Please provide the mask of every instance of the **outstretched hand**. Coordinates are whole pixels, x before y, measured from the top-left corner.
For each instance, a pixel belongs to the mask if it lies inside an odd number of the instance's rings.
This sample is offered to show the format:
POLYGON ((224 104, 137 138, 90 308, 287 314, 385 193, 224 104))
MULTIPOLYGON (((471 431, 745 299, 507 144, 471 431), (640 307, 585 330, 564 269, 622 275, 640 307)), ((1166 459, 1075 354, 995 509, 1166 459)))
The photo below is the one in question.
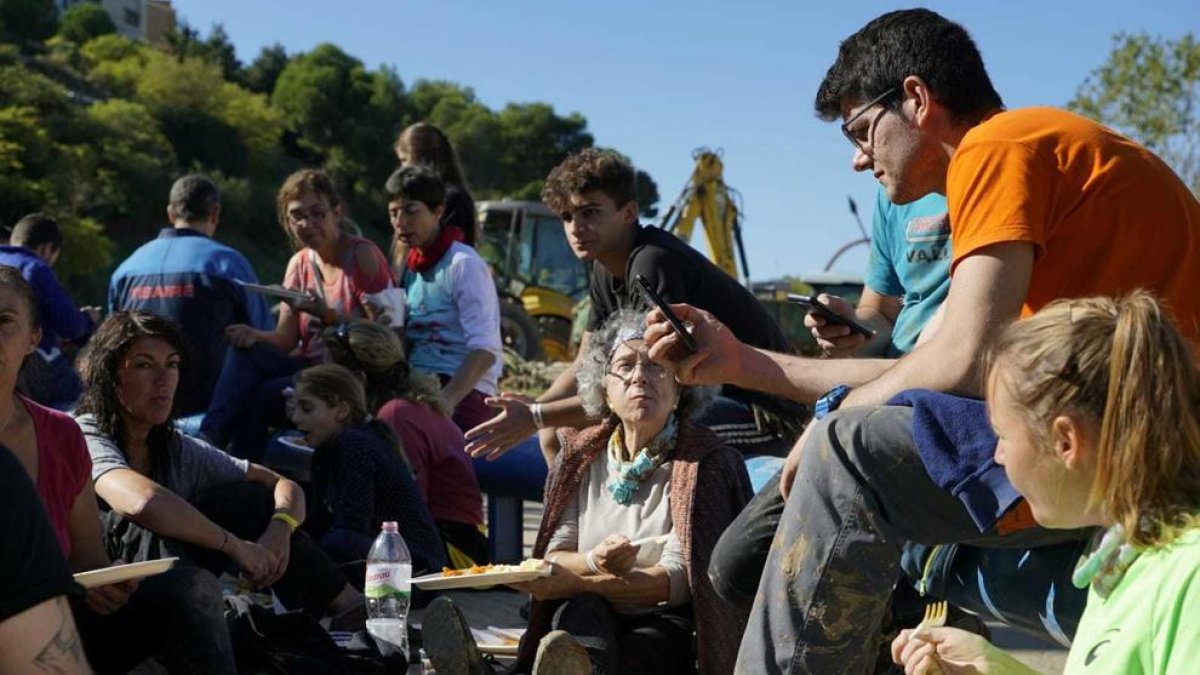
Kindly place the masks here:
POLYGON ((647 316, 645 338, 650 358, 673 371, 677 380, 685 385, 712 385, 736 383, 742 374, 744 350, 751 349, 738 340, 729 329, 709 312, 684 304, 674 304, 669 307, 687 328, 697 346, 696 353, 689 353, 679 336, 660 310, 654 309, 647 316))
POLYGON ((473 457, 485 456, 489 460, 495 460, 503 455, 516 445, 533 435, 537 430, 529 407, 536 401, 528 396, 512 393, 503 393, 498 396, 487 398, 484 403, 501 410, 495 417, 467 431, 465 436, 468 441, 465 450, 473 457))

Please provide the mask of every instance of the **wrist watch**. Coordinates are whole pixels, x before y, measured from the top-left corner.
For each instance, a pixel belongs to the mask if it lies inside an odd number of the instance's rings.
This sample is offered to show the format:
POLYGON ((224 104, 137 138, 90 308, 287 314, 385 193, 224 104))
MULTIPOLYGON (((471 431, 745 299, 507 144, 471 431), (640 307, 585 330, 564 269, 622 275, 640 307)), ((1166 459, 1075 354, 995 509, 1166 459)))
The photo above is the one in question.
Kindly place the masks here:
POLYGON ((831 413, 837 410, 843 401, 848 395, 852 388, 847 385, 838 385, 821 396, 816 402, 814 409, 814 415, 815 419, 819 420, 823 419, 831 413))

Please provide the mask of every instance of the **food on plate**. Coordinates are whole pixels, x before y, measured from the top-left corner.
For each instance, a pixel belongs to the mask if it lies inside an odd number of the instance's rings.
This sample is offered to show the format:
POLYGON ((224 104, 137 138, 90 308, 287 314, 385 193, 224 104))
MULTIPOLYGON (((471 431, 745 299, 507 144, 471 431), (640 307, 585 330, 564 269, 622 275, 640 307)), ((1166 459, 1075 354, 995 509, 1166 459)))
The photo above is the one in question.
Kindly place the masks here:
POLYGON ((463 569, 443 568, 441 573, 442 577, 455 577, 491 573, 533 571, 540 571, 546 564, 543 559, 530 558, 516 565, 506 564, 496 564, 478 565, 463 569))

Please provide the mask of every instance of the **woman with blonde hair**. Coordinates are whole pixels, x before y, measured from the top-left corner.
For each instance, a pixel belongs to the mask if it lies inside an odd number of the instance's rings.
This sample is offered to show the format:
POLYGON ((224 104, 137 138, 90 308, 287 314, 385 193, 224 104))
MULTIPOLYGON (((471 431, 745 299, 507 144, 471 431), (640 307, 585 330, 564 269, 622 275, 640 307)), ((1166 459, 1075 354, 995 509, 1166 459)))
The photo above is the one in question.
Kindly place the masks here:
MULTIPOLYGON (((475 204, 468 189, 458 155, 447 136, 437 127, 426 122, 420 122, 404 128, 394 144, 394 150, 402 168, 411 165, 426 165, 439 176, 446 187, 445 202, 440 221, 444 227, 457 227, 463 234, 463 243, 473 248, 476 240, 476 213, 475 204)), ((397 255, 396 260, 403 260, 405 256, 397 255)), ((404 246, 398 240, 395 246, 404 246)))
MULTIPOLYGON (((1072 576, 1076 586, 1088 589, 1088 601, 1067 660, 1066 673, 1139 675, 1194 672, 1200 660, 1200 412, 1200 384, 1193 352, 1159 304, 1143 291, 1121 299, 1100 298, 1056 301, 1032 317, 1009 326, 991 349, 987 390, 990 419, 999 439, 995 456, 1042 526, 1058 529, 1102 527, 1072 576)), ((941 673, 1025 674, 1035 672, 976 635, 950 627, 903 631, 892 646, 894 660, 910 675, 941 673)))
POLYGON ((307 294, 306 300, 285 302, 280 308, 277 326, 272 332, 241 324, 228 326, 224 334, 234 348, 229 350, 201 429, 203 438, 239 457, 260 461, 265 451, 268 427, 286 424, 283 393, 298 370, 323 361, 323 347, 318 336, 322 328, 347 319, 373 316, 367 297, 392 286, 393 280, 388 262, 377 246, 367 239, 346 233, 340 226, 344 216, 344 204, 328 174, 319 169, 304 169, 289 176, 277 193, 278 219, 295 251, 287 266, 282 286, 307 294))
POLYGON ((462 433, 451 419, 441 397, 437 379, 411 369, 404 353, 403 345, 393 330, 376 323, 359 321, 343 323, 326 330, 322 335, 332 361, 353 371, 364 379, 367 408, 400 439, 413 471, 418 491, 428 507, 446 545, 448 557, 455 568, 487 563, 490 558, 483 520, 481 491, 469 456, 464 452, 465 440, 462 433))

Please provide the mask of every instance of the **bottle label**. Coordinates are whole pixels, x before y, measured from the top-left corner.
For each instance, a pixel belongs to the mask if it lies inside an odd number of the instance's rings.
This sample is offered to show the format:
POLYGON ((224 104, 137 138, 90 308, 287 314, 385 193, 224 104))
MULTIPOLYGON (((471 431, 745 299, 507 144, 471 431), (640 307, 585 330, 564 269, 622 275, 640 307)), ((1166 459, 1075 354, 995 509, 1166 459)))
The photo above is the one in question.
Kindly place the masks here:
POLYGON ((368 566, 364 586, 364 596, 372 599, 399 598, 407 600, 410 596, 411 590, 411 581, 408 574, 404 574, 404 566, 397 564, 373 564, 368 566))

